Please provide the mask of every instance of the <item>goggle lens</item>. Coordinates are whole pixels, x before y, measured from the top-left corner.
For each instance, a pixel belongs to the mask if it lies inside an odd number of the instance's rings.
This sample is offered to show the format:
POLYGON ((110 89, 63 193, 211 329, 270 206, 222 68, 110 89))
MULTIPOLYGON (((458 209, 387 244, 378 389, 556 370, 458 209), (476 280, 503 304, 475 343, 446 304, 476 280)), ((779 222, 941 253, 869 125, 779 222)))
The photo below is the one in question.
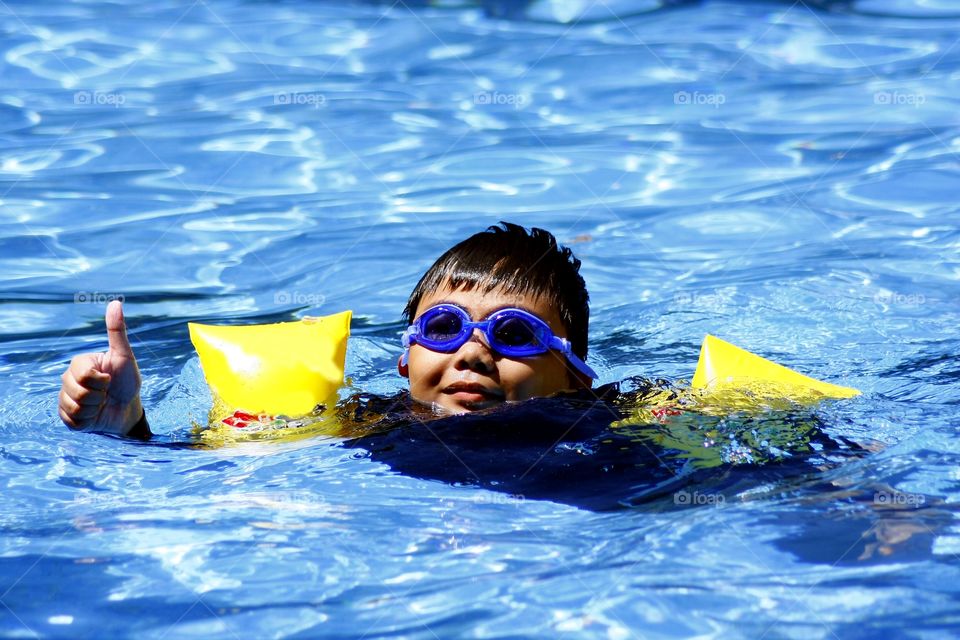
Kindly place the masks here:
POLYGON ((515 317, 501 318, 493 325, 493 341, 507 347, 518 348, 527 348, 534 347, 540 342, 533 326, 528 322, 523 319, 515 317))
POLYGON ((431 342, 442 343, 451 341, 457 338, 460 334, 463 328, 463 321, 458 315, 450 311, 441 311, 427 318, 422 330, 424 337, 431 342))

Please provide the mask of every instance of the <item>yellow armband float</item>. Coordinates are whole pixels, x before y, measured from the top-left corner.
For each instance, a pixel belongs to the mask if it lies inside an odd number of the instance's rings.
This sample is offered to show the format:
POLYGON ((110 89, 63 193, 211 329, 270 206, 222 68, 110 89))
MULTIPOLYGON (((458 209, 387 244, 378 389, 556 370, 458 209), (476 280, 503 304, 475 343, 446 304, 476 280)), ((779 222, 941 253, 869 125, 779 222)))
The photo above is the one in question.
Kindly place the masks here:
POLYGON ((298 321, 272 324, 237 326, 218 326, 188 323, 191 340, 198 353, 203 371, 216 405, 218 401, 230 410, 295 417, 310 413, 317 405, 331 403, 343 382, 347 341, 352 311, 320 317, 308 317, 298 321))
POLYGON ((709 334, 702 343, 698 364, 689 388, 653 388, 629 407, 627 417, 610 425, 617 431, 636 440, 676 451, 696 468, 709 468, 729 463, 739 455, 744 463, 755 459, 751 456, 778 456, 777 449, 789 450, 805 437, 803 433, 785 423, 778 428, 779 421, 760 425, 761 433, 753 431, 754 443, 749 434, 736 442, 743 449, 737 454, 724 445, 729 434, 719 426, 730 415, 763 417, 771 412, 793 412, 826 399, 848 398, 861 394, 858 390, 817 380, 749 352, 709 334), (710 416, 714 419, 703 421, 703 416, 710 416))
POLYGON ((660 422, 689 411, 706 415, 725 416, 737 412, 755 413, 770 410, 786 411, 815 404, 823 400, 850 398, 861 394, 857 389, 828 383, 806 376, 711 335, 707 335, 702 344, 696 369, 689 388, 671 388, 653 389, 631 408, 631 418, 620 424, 660 422))
POLYGON ((813 402, 828 398, 849 398, 861 394, 858 390, 817 380, 799 373, 711 335, 707 335, 702 344, 696 370, 691 383, 692 387, 719 399, 725 395, 749 393, 756 397, 779 398, 802 404, 813 402))

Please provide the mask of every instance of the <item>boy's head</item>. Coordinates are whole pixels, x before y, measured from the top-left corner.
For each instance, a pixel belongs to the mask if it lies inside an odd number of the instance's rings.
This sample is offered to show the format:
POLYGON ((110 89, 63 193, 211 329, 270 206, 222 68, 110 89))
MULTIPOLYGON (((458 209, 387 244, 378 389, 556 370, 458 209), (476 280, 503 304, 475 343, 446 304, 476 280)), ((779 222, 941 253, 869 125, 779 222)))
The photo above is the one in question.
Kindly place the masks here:
POLYGON ((560 247, 550 232, 502 222, 470 237, 448 250, 428 269, 414 289, 404 311, 408 323, 411 346, 399 366, 400 373, 409 379, 412 398, 456 413, 492 406, 506 400, 520 400, 590 385, 589 369, 580 365, 586 357, 589 316, 589 296, 579 271, 580 263, 568 248, 560 247), (537 324, 521 312, 529 312, 543 320, 551 333, 559 339, 550 350, 532 355, 524 354, 524 337, 517 332, 537 324), (488 331, 468 327, 455 336, 462 322, 487 320, 496 311, 488 331), (449 345, 439 345, 431 336, 449 337, 449 345), (452 322, 455 326, 449 336, 437 333, 452 322), (430 335, 418 335, 419 329, 429 329, 430 335), (506 309, 520 309, 521 313, 500 311, 506 309), (570 355, 563 355, 563 348, 570 348, 570 355))

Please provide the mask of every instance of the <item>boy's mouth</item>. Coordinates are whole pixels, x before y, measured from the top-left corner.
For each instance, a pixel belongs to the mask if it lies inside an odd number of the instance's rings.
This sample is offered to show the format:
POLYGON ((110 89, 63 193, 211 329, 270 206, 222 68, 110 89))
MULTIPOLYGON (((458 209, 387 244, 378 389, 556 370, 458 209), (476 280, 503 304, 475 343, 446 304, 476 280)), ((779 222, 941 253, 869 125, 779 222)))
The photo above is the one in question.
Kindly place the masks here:
POLYGON ((505 399, 503 392, 497 389, 491 389, 479 383, 456 382, 443 389, 443 393, 451 396, 465 404, 471 404, 489 402, 501 402, 505 399))

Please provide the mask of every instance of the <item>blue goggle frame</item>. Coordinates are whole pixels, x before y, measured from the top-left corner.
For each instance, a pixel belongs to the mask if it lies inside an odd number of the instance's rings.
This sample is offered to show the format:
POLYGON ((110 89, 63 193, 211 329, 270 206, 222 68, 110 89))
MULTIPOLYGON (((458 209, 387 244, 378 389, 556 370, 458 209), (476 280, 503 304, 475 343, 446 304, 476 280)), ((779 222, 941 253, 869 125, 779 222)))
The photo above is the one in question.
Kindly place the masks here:
POLYGON ((469 340, 475 329, 480 329, 491 349, 507 357, 520 358, 542 354, 552 349, 561 352, 578 371, 592 379, 596 379, 598 374, 574 353, 568 340, 554 335, 548 324, 536 315, 518 308, 506 308, 495 311, 481 321, 473 321, 467 311, 456 305, 445 303, 427 309, 402 334, 402 343, 405 350, 400 363, 406 365, 411 345, 418 344, 433 351, 448 353, 456 351, 469 340), (510 343, 502 339, 511 327, 509 322, 520 322, 519 333, 514 330, 514 335, 522 338, 527 336, 531 339, 518 343, 510 343))

